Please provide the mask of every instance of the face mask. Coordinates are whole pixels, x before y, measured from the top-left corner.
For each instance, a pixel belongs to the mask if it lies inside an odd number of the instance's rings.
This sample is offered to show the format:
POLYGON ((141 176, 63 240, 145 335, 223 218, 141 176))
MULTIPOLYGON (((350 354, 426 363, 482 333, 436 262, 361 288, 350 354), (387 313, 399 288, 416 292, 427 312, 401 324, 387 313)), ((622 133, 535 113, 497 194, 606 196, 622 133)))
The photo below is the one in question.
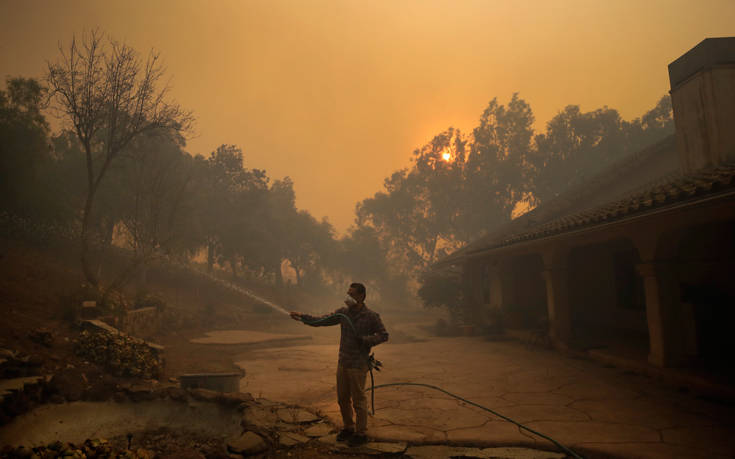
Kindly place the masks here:
POLYGON ((350 306, 355 306, 357 303, 357 301, 353 298, 351 296, 347 295, 345 302, 346 303, 350 306))

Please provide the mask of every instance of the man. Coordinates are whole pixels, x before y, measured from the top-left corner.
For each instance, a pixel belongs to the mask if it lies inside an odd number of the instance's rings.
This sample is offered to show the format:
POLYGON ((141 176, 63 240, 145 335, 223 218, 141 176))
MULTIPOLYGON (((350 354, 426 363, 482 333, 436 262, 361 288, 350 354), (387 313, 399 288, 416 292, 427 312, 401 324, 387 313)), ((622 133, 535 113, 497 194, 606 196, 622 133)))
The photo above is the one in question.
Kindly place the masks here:
POLYGON ((348 441, 350 446, 358 446, 367 443, 367 400, 364 392, 368 367, 370 348, 388 340, 388 335, 378 313, 368 309, 364 302, 366 295, 365 285, 358 283, 352 283, 347 291, 346 307, 339 308, 333 313, 317 317, 295 312, 290 313, 292 318, 313 326, 328 326, 341 324, 341 334, 337 374, 337 386, 338 402, 343 420, 343 428, 337 436, 337 441, 348 441), (355 331, 344 318, 332 316, 338 313, 346 315, 353 323, 355 331), (357 421, 353 421, 351 401, 354 408, 357 421))

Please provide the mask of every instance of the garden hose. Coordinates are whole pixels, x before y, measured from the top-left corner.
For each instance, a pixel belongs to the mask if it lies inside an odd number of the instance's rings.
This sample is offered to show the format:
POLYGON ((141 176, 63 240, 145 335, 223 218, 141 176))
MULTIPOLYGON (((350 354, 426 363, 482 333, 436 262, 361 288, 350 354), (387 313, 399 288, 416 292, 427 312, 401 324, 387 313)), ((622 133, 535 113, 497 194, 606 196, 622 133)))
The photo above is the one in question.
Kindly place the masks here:
MULTIPOLYGON (((398 386, 419 386, 439 391, 456 399, 486 411, 504 420, 514 424, 520 428, 549 441, 565 453, 570 455, 576 459, 584 459, 583 457, 569 448, 563 445, 551 437, 530 428, 522 424, 489 408, 483 406, 438 387, 430 384, 407 382, 402 382, 374 385, 373 367, 379 371, 382 363, 374 359, 374 355, 370 355, 368 362, 371 380, 371 387, 365 391, 371 391, 372 407, 373 416, 375 411, 374 400, 374 390, 380 388, 398 386)), ((357 337, 357 332, 352 320, 346 315, 342 313, 336 313, 324 318, 312 321, 308 321, 301 317, 301 321, 307 325, 316 326, 326 323, 337 325, 334 319, 344 319, 352 329, 357 337)))

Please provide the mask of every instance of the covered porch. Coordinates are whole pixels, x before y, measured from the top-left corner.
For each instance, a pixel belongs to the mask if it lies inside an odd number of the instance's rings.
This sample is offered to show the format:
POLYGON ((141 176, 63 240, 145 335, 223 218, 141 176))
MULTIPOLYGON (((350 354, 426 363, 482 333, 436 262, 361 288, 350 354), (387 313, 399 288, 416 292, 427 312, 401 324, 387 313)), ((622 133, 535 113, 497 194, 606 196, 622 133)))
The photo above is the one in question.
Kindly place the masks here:
POLYGON ((731 330, 735 323, 735 284, 730 281, 735 265, 735 193, 729 192, 709 199, 683 203, 599 224, 588 222, 554 232, 553 222, 531 232, 509 238, 496 246, 466 254, 463 266, 467 316, 480 323, 495 312, 503 312, 507 327, 534 330, 543 326, 555 348, 578 350, 597 350, 660 367, 688 366, 731 377, 735 347, 731 330))

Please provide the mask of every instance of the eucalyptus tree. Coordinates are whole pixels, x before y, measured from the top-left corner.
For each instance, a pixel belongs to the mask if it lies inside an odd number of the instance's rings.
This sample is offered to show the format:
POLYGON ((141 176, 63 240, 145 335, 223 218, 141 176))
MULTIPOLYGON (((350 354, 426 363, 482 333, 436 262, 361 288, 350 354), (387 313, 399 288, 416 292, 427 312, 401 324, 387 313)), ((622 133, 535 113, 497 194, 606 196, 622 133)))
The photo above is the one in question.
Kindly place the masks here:
POLYGON ((470 238, 475 238, 496 226, 510 220, 516 206, 528 198, 529 186, 532 171, 529 159, 532 149, 533 124, 534 118, 530 105, 514 93, 507 106, 498 103, 497 99, 492 99, 481 115, 478 126, 473 130, 464 178, 466 190, 461 228, 466 231, 470 238))
POLYGON ((673 116, 669 96, 663 96, 654 107, 639 118, 629 121, 623 120, 616 110, 605 107, 585 113, 576 105, 568 105, 547 123, 545 132, 535 137, 535 147, 532 159, 534 173, 531 181, 532 191, 537 202, 543 202, 560 194, 571 184, 580 183, 614 162, 659 140, 673 133, 673 116))

